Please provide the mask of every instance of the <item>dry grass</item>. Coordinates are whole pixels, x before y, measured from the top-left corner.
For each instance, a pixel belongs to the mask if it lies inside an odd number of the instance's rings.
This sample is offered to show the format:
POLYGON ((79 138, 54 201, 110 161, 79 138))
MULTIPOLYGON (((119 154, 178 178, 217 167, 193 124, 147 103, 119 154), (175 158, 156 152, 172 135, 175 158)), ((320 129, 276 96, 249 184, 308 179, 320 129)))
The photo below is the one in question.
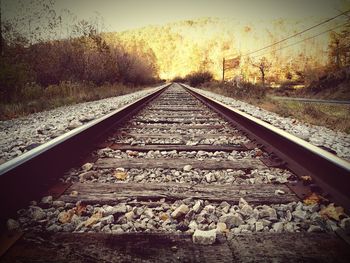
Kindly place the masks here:
POLYGON ((350 133, 350 105, 321 104, 317 103, 308 103, 289 101, 282 101, 274 100, 263 94, 256 86, 255 90, 245 91, 240 92, 226 89, 228 87, 218 86, 214 87, 208 84, 204 89, 208 90, 221 95, 235 98, 249 103, 285 117, 291 117, 307 123, 327 127, 334 130, 350 133), (258 90, 259 94, 253 94, 258 90))
POLYGON ((43 88, 37 85, 28 86, 23 90, 21 98, 15 102, 0 102, 0 120, 4 120, 24 116, 33 113, 51 109, 61 106, 74 104, 82 102, 92 101, 110 97, 118 96, 134 92, 145 88, 141 86, 126 86, 122 84, 106 84, 98 87, 92 84, 82 84, 76 83, 64 82, 59 85, 51 85, 46 88, 43 88))
MULTIPOLYGON (((275 107, 266 108, 266 109, 277 113, 283 116, 296 118, 296 119, 312 124, 327 127, 334 130, 343 132, 350 133, 350 106, 348 105, 320 104, 322 103, 310 103, 278 101, 271 102, 275 107)), ((260 105, 260 107, 265 108, 263 104, 260 105)))

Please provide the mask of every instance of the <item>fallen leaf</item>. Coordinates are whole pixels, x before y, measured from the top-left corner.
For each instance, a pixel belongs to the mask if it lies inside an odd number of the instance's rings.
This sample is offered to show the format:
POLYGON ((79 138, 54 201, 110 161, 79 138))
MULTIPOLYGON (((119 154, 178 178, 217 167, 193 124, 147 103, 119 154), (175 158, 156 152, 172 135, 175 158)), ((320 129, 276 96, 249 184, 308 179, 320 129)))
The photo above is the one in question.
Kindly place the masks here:
POLYGON ((78 191, 72 191, 70 194, 70 196, 75 197, 79 196, 78 195, 78 191))
POLYGON ((159 218, 163 221, 167 221, 165 220, 169 219, 169 215, 166 213, 162 213, 163 214, 160 214, 159 218))
POLYGON ((263 154, 263 153, 259 148, 257 151, 256 149, 255 155, 256 157, 264 155, 263 154))
POLYGON ((131 156, 136 156, 134 157, 138 156, 138 152, 134 151, 130 151, 129 153, 128 151, 128 155, 131 156))
POLYGON ((75 210, 76 214, 80 216, 84 213, 86 212, 86 205, 79 202, 76 207, 75 210))
POLYGON ((337 221, 339 221, 341 215, 344 215, 344 211, 343 207, 337 206, 339 207, 335 207, 333 202, 326 207, 321 210, 320 213, 321 216, 336 220, 337 221))
POLYGON ((59 213, 58 217, 58 221, 63 224, 68 223, 70 222, 74 214, 74 210, 71 209, 67 211, 61 211, 63 212, 59 213))
POLYGON ((312 180, 311 176, 301 176, 300 179, 304 182, 308 182, 308 183, 312 182, 312 180))
POLYGON ((319 204, 322 199, 320 196, 315 193, 312 193, 312 194, 308 196, 308 197, 303 200, 304 204, 308 205, 319 204))
POLYGON ((127 176, 127 173, 122 171, 117 171, 114 173, 114 177, 118 179, 119 180, 125 180, 127 176))
POLYGON ((99 211, 95 213, 90 217, 90 218, 85 221, 85 226, 87 227, 91 226, 95 224, 99 221, 100 218, 102 218, 102 213, 103 212, 99 211))

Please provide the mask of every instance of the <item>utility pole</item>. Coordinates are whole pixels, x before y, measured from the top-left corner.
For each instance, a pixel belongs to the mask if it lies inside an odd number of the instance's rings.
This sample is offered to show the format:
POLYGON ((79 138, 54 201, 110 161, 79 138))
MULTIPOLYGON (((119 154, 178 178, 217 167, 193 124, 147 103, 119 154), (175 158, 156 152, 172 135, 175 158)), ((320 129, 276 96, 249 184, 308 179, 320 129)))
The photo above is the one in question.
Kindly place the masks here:
POLYGON ((222 69, 222 82, 224 82, 225 78, 225 59, 223 56, 222 69))

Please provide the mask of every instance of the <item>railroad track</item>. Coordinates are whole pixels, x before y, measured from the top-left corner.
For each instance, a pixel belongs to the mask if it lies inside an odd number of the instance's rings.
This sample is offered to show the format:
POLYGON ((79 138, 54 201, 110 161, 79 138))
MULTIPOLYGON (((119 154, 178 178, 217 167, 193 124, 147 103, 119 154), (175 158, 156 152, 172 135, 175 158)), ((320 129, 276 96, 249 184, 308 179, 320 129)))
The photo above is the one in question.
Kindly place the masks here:
POLYGON ((118 111, 79 129, 2 166, 0 175, 2 221, 6 222, 11 231, 7 231, 3 237, 0 262, 308 262, 348 262, 350 256, 347 231, 350 227, 350 220, 346 214, 350 206, 348 188, 349 164, 322 150, 314 148, 291 136, 232 110, 197 93, 185 86, 173 83, 118 111), (338 173, 330 178, 329 172, 338 173), (346 208, 343 212, 338 204, 346 208))

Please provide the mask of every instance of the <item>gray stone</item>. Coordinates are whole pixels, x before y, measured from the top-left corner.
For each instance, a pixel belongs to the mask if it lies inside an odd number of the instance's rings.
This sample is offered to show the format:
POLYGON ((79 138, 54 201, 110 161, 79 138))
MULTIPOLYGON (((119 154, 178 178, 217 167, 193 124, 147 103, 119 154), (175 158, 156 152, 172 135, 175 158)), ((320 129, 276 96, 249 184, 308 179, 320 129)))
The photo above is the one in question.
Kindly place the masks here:
POLYGON ((295 219, 305 220, 307 216, 307 213, 304 211, 301 210, 297 210, 292 213, 292 214, 295 219))
POLYGON ((73 121, 71 121, 68 126, 67 128, 70 130, 72 130, 76 128, 77 128, 83 124, 79 121, 75 120, 73 121))
POLYGON ((113 215, 109 215, 109 216, 104 217, 100 219, 100 221, 103 225, 112 224, 114 221, 114 217, 113 215))
POLYGON ((350 218, 348 217, 343 219, 342 219, 340 223, 340 227, 342 228, 346 231, 350 231, 350 218))
POLYGON ((307 231, 308 232, 323 232, 322 228, 319 226, 314 225, 310 225, 310 226, 307 231))
POLYGON ((112 228, 112 230, 111 230, 113 234, 123 234, 124 232, 124 230, 120 227, 119 226, 115 229, 113 229, 114 225, 112 228))
POLYGON ((49 226, 45 229, 50 232, 56 232, 54 233, 61 231, 62 229, 62 227, 58 225, 54 224, 53 224, 49 226))
POLYGON ((252 214, 253 212, 253 208, 249 205, 247 204, 242 206, 240 211, 243 215, 248 216, 252 214))
POLYGON ((95 176, 95 172, 93 171, 86 171, 88 172, 84 172, 80 174, 79 173, 79 178, 80 182, 87 181, 85 180, 93 179, 95 176))
POLYGON ((183 171, 188 172, 192 170, 192 166, 190 165, 186 165, 183 167, 183 171))
POLYGON ((39 207, 33 206, 32 208, 31 206, 32 212, 32 216, 33 220, 38 221, 43 219, 46 218, 46 213, 39 207))
POLYGON ((41 203, 44 204, 51 205, 53 202, 53 197, 51 196, 46 196, 41 199, 41 203))
POLYGON ((270 207, 265 207, 260 211, 259 212, 259 217, 262 218, 267 218, 271 220, 273 220, 277 219, 277 215, 276 210, 270 207))
POLYGON ((286 217, 285 217, 287 221, 291 221, 292 219, 292 214, 290 210, 287 210, 286 213, 286 217))
POLYGON ((196 229, 192 237, 193 242, 196 244, 209 245, 215 243, 216 237, 216 229, 205 231, 201 231, 203 230, 196 229))
POLYGON ((203 210, 207 211, 209 213, 214 213, 215 211, 215 207, 212 205, 208 205, 206 206, 205 206, 203 210))
POLYGON ((291 222, 286 222, 288 223, 284 224, 284 230, 287 232, 294 232, 295 228, 293 223, 291 222))
POLYGON ((126 204, 122 203, 115 206, 108 206, 104 207, 104 216, 113 215, 119 216, 126 213, 127 211, 127 209, 126 204))
POLYGON ((6 225, 8 230, 11 231, 19 229, 20 227, 19 223, 15 220, 10 218, 10 219, 7 220, 6 225))
POLYGON ((284 226, 283 222, 277 222, 272 225, 272 229, 276 232, 279 233, 283 231, 284 226))
POLYGON ((240 226, 244 222, 241 216, 238 214, 229 213, 229 214, 224 215, 219 218, 219 222, 222 222, 226 224, 229 229, 233 228, 231 227, 240 226))
POLYGON ((65 206, 65 202, 64 201, 56 200, 52 202, 52 206, 56 208, 63 207, 65 206))

